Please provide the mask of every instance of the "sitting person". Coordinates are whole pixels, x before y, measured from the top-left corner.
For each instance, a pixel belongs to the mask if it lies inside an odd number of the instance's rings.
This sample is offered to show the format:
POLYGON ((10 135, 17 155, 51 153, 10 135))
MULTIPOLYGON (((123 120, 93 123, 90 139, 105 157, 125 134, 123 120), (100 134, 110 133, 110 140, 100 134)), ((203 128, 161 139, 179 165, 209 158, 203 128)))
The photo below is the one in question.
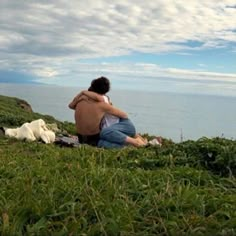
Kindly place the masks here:
MULTIPOLYGON (((80 94, 81 98, 84 94, 87 98, 88 99, 91 99, 100 102, 104 102, 109 104, 112 105, 112 104, 109 97, 106 95, 101 95, 95 92, 91 91, 91 88, 88 89, 90 90, 83 90, 80 94)), ((108 127, 113 124, 118 123, 120 120, 120 118, 116 116, 109 114, 105 114, 101 122, 101 129, 108 127)), ((86 98, 82 97, 85 99, 87 99, 86 98)))
MULTIPOLYGON (((122 147, 125 145, 130 144, 137 147, 146 145, 146 143, 140 136, 135 136, 136 134, 135 128, 131 121, 128 118, 126 113, 122 111, 103 101, 98 101, 90 98, 83 93, 80 93, 75 97, 69 105, 70 108, 75 110, 75 119, 78 136, 80 142, 90 144, 90 145, 108 148, 115 147, 122 147), (115 116, 119 118, 119 122, 113 124, 108 127, 101 129, 101 122, 103 118, 107 114, 115 116)), ((89 90, 95 92, 99 94, 104 95, 109 91, 110 87, 110 83, 108 79, 104 77, 100 77, 100 78, 93 80, 89 90)))

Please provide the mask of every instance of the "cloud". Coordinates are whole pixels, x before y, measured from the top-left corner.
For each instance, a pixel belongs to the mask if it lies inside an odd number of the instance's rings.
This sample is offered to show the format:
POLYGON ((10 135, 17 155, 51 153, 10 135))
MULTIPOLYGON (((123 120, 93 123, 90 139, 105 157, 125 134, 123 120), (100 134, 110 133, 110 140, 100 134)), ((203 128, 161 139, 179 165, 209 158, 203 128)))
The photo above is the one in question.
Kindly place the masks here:
POLYGON ((146 2, 137 0, 130 2, 124 0, 111 2, 105 1, 92 2, 90 1, 37 1, 37 3, 28 1, 23 2, 2 0, 1 4, 0 25, 1 32, 0 45, 1 51, 11 53, 22 53, 37 56, 48 56, 53 57, 74 55, 79 58, 95 57, 102 56, 113 56, 127 54, 134 50, 139 51, 156 53, 166 51, 177 51, 189 47, 185 45, 176 45, 176 42, 186 42, 190 40, 198 41, 204 43, 205 48, 228 42, 236 42, 235 30, 236 14, 236 9, 228 7, 235 2, 227 0, 218 3, 213 0, 202 1, 190 0, 186 5, 184 1, 157 0, 146 2))
POLYGON ((51 77, 54 77, 58 75, 58 72, 51 68, 46 67, 42 69, 37 69, 32 71, 34 75, 35 74, 36 76, 49 78, 51 77))
POLYGON ((190 72, 186 70, 170 69, 163 69, 154 65, 131 65, 131 67, 123 65, 90 65, 82 64, 81 60, 88 58, 112 57, 132 54, 133 52, 148 53, 156 54, 174 52, 184 55, 191 55, 191 51, 201 50, 211 48, 226 48, 236 44, 236 12, 234 0, 224 0, 220 1, 210 0, 203 1, 189 0, 187 4, 184 0, 180 1, 165 0, 143 1, 139 0, 129 1, 124 0, 114 1, 97 0, 99 1, 85 0, 78 1, 52 0, 47 1, 41 0, 36 2, 32 1, 2 0, 0 11, 0 70, 13 70, 38 76, 45 82, 51 83, 55 81, 63 83, 60 79, 65 78, 69 79, 72 84, 75 79, 70 77, 94 76, 98 73, 114 73, 117 77, 121 74, 141 76, 146 75, 171 76, 177 78, 185 76, 198 79, 208 77, 218 79, 234 80, 236 75, 220 75, 196 71, 190 72))

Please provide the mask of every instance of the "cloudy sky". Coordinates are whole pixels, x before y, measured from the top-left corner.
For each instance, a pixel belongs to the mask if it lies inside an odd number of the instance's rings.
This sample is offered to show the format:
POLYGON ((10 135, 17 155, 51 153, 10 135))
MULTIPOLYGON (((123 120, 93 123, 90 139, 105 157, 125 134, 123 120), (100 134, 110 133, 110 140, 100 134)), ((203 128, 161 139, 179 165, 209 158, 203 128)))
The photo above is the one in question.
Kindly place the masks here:
POLYGON ((91 80, 102 75, 111 79, 113 88, 124 89, 139 89, 143 90, 219 94, 236 96, 236 0, 156 0, 150 1, 132 0, 40 0, 36 1, 0 0, 0 82, 36 82, 69 86, 88 87, 91 80))

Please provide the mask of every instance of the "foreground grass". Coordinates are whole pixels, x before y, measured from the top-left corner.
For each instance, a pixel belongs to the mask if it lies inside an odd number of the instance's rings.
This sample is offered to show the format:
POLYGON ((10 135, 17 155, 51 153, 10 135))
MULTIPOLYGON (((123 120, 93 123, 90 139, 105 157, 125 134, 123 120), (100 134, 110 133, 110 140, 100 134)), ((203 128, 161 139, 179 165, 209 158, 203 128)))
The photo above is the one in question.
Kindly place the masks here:
MULTIPOLYGON (((166 140, 163 147, 133 148, 127 148, 115 150, 104 150, 84 145, 79 148, 62 148, 52 144, 48 145, 37 142, 32 143, 1 137, 0 139, 0 235, 146 235, 236 235, 236 183, 235 179, 236 169, 236 141, 219 138, 210 139, 204 138, 197 141, 192 141, 176 144, 166 140)), ((26 119, 26 115, 21 116, 26 119)))

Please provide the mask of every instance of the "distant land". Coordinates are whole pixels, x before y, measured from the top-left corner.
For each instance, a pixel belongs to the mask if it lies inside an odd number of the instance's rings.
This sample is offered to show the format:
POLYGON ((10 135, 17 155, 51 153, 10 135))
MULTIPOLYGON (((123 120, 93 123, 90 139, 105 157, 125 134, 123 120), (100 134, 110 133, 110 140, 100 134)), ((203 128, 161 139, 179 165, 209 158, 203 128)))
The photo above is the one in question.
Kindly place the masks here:
POLYGON ((21 73, 12 71, 0 71, 0 83, 11 83, 26 84, 30 83, 31 84, 43 84, 41 83, 36 81, 37 78, 30 76, 25 73, 21 73))

